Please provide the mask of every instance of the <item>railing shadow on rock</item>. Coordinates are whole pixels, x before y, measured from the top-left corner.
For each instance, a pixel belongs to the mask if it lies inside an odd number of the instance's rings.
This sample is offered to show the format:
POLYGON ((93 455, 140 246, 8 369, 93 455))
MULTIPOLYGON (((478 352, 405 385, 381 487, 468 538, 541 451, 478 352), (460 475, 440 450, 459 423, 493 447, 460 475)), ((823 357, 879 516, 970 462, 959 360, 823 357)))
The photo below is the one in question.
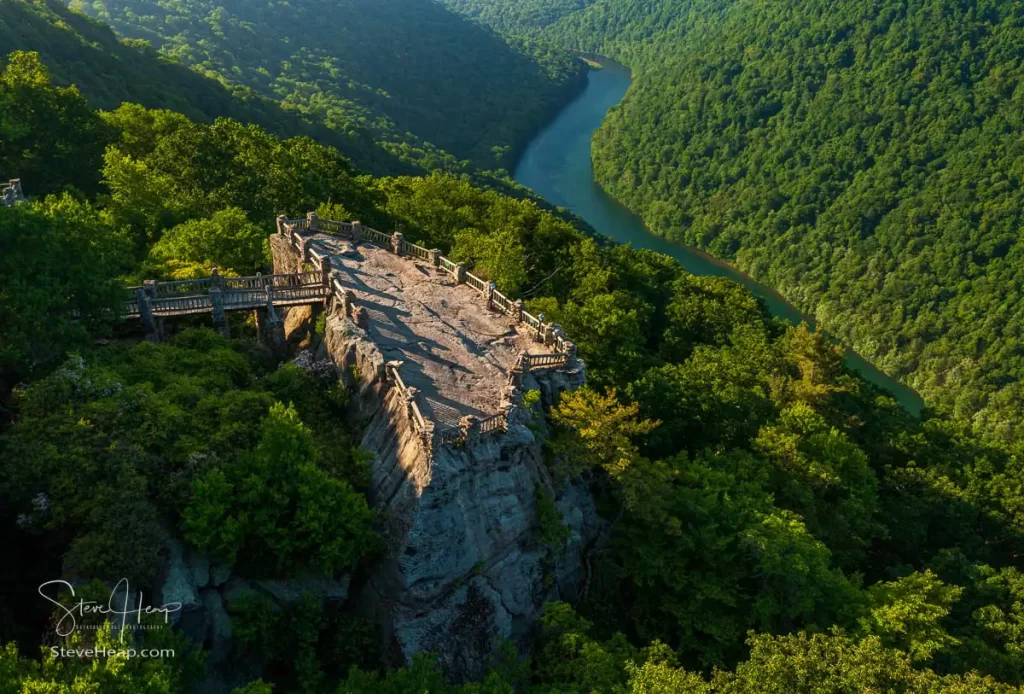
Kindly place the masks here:
MULTIPOLYGON (((407 241, 400 232, 388 234, 354 221, 321 220, 316 213, 310 213, 304 218, 290 219, 281 215, 277 220, 278 233, 288 238, 290 245, 321 263, 324 257, 308 246, 308 237, 300 232, 321 233, 342 238, 356 245, 366 242, 400 256, 406 256, 429 263, 439 271, 452 276, 457 284, 464 284, 480 293, 487 308, 511 318, 515 325, 524 325, 535 341, 555 349, 553 353, 541 354, 521 353, 509 377, 511 392, 516 395, 526 372, 539 369, 573 369, 579 366, 575 345, 565 338, 559 326, 545 321, 543 315, 534 316, 524 310, 522 300, 512 300, 497 290, 495 284, 468 272, 465 265, 442 256, 440 249, 430 249, 407 241)), ((441 427, 424 417, 417 400, 420 391, 405 384, 400 373, 401 361, 386 364, 386 381, 404 399, 407 415, 429 451, 433 452, 440 446, 461 446, 483 437, 508 431, 516 405, 512 402, 504 404, 503 411, 481 419, 473 416, 464 417, 457 428, 449 426, 441 427)), ((354 304, 354 294, 346 289, 336 280, 330 280, 331 292, 335 302, 335 311, 339 310, 363 329, 368 329, 366 311, 354 304)))

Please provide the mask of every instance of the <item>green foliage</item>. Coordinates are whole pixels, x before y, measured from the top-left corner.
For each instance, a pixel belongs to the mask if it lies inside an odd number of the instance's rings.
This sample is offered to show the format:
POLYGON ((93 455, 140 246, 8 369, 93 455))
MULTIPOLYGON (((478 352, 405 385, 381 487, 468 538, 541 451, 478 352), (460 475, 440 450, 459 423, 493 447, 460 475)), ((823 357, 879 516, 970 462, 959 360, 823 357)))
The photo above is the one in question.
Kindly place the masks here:
POLYGON ((537 529, 541 541, 545 546, 557 550, 561 549, 571 534, 571 529, 562 522, 562 517, 549 493, 538 485, 536 499, 537 529))
POLYGON ((233 689, 231 694, 273 694, 273 685, 265 682, 261 679, 250 682, 244 686, 233 689))
POLYGON ((654 421, 636 419, 640 407, 635 403, 620 405, 615 390, 609 389, 603 394, 585 388, 565 394, 551 413, 552 420, 563 428, 563 433, 552 442, 552 448, 560 458, 560 473, 575 477, 592 468, 600 467, 613 479, 623 478, 640 454, 632 438, 648 433, 659 424, 654 421))
MULTIPOLYGON (((582 65, 567 52, 522 41, 508 42, 486 29, 462 19, 428 0, 399 0, 386 6, 366 0, 239 3, 167 2, 155 14, 152 7, 137 0, 108 1, 101 4, 75 1, 71 6, 112 25, 122 35, 151 42, 159 55, 186 64, 201 74, 216 78, 231 91, 255 100, 269 99, 327 133, 322 138, 376 173, 406 173, 441 168, 458 171, 468 159, 480 169, 508 168, 531 134, 582 82, 582 65)), ((217 110, 214 116, 239 114, 217 110)), ((266 127, 269 119, 256 120, 266 127)))
POLYGON ((537 407, 541 400, 541 392, 536 389, 531 389, 523 393, 523 406, 532 409, 537 407))
MULTIPOLYGON (((108 26, 71 9, 60 0, 1 0, 0 9, 5 21, 0 25, 0 44, 4 51, 36 51, 59 86, 75 85, 96 109, 114 109, 126 102, 157 109, 170 109, 196 121, 211 122, 218 117, 230 117, 246 123, 256 123, 279 135, 314 135, 335 145, 343 145, 345 140, 325 127, 318 127, 303 119, 301 115, 283 108, 278 100, 261 97, 250 90, 227 87, 212 76, 202 74, 161 56, 146 40, 120 40, 108 26)), ((79 142, 102 155, 102 142, 79 142)), ((59 186, 66 181, 64 171, 56 181, 59 186)))
POLYGON ((237 208, 227 208, 215 213, 208 219, 186 222, 168 230, 150 252, 156 259, 182 261, 226 268, 241 275, 254 274, 268 265, 267 230, 250 222, 244 211, 237 208))
MULTIPOLYGON (((183 515, 185 533, 203 548, 233 561, 240 550, 248 550, 247 561, 264 562, 263 571, 282 572, 293 566, 330 572, 353 563, 374 545, 369 505, 344 477, 316 466, 320 442, 299 419, 295 409, 277 403, 258 367, 230 343, 207 330, 182 332, 172 345, 140 344, 130 348, 109 348, 85 358, 76 358, 23 392, 19 403, 20 417, 15 426, 1 437, 5 502, 25 515, 25 526, 38 533, 55 532, 70 538, 64 553, 65 570, 72 576, 153 580, 163 531, 159 517, 183 515)), ((315 383, 308 383, 309 399, 322 396, 315 383)), ((354 470, 337 457, 332 464, 339 470, 354 470)))
POLYGON ((823 418, 807 405, 800 403, 783 410, 776 425, 761 427, 753 447, 775 466, 769 484, 778 505, 801 514, 808 524, 810 531, 835 551, 844 553, 838 559, 841 565, 851 566, 868 545, 875 530, 874 518, 877 508, 877 481, 866 456, 846 435, 827 424, 823 418))
POLYGON ((255 449, 221 468, 213 468, 194 481, 190 501, 183 514, 185 536, 194 545, 232 565, 240 558, 251 572, 315 571, 330 574, 355 565, 358 560, 376 547, 376 535, 368 528, 373 515, 364 497, 355 491, 348 482, 333 477, 317 466, 317 449, 311 432, 301 421, 295 409, 276 402, 262 423, 260 439, 255 449))
POLYGON ((0 691, 4 694, 22 694, 30 692, 88 692, 96 694, 167 694, 171 692, 185 692, 202 678, 202 660, 183 637, 171 633, 170 629, 157 631, 167 634, 120 641, 118 633, 107 622, 104 628, 97 629, 86 638, 80 629, 53 648, 41 647, 42 656, 40 660, 22 657, 15 643, 7 643, 0 651, 0 691), (59 655, 58 647, 70 650, 92 648, 116 653, 110 656, 93 658, 59 655), (174 656, 148 658, 128 656, 128 648, 141 649, 170 649, 174 656))
POLYGON ((928 669, 918 669, 906 653, 887 647, 876 637, 854 639, 841 632, 809 634, 803 632, 785 636, 749 635, 750 657, 733 671, 715 669, 709 679, 679 666, 668 649, 656 643, 644 650, 632 648, 620 633, 603 642, 592 637, 592 624, 574 614, 566 604, 549 604, 542 619, 544 630, 535 664, 535 692, 556 693, 614 692, 624 694, 844 694, 848 692, 905 692, 1008 693, 1014 688, 975 674, 940 676, 928 669))
POLYGON ((619 58, 631 66, 636 79, 621 105, 611 110, 592 142, 596 181, 637 213, 654 233, 707 250, 771 286, 870 361, 915 388, 930 405, 943 407, 986 439, 1021 441, 1024 360, 1017 349, 1022 320, 1017 279, 1022 271, 1020 162, 1022 71, 1015 52, 1024 36, 1017 3, 992 0, 841 3, 813 0, 782 4, 713 0, 624 0, 502 3, 491 0, 447 0, 448 5, 504 31, 619 58))
POLYGON ((3 326, 3 337, 0 341, 0 382, 15 383, 19 376, 41 373, 63 359, 65 350, 84 344, 90 331, 104 329, 121 308, 123 288, 116 278, 124 268, 128 249, 123 237, 104 225, 90 205, 65 194, 61 197, 51 196, 40 202, 0 208, 0 236, 3 240, 3 251, 0 255, 0 322, 3 326), (80 321, 73 320, 72 309, 80 311, 80 321))
MULTIPOLYGON (((101 120, 74 86, 65 88, 51 86, 49 74, 36 53, 15 51, 6 56, 0 76, 0 139, 0 168, 9 178, 22 177, 26 195, 42 195, 59 191, 69 184, 91 194, 98 189, 97 168, 109 133, 101 120)), ((2 6, 4 10, 12 4, 6 0, 2 6)))
MULTIPOLYGON (((812 691, 824 682, 835 691, 1000 691, 984 674, 1017 684, 1024 676, 1020 619, 1024 588, 1014 565, 1024 548, 1021 455, 994 436, 987 443, 943 413, 912 419, 889 398, 844 370, 840 349, 806 327, 788 328, 771 320, 757 301, 728 281, 692 278, 666 257, 592 240, 555 215, 450 175, 380 179, 354 175, 338 151, 303 137, 284 140, 226 118, 202 125, 175 113, 125 105, 101 117, 109 136, 104 160, 91 159, 109 189, 92 207, 68 197, 0 212, 20 230, 4 278, 15 309, 3 314, 3 348, 13 344, 15 368, 38 355, 55 364, 74 341, 52 317, 84 305, 85 328, 104 316, 105 278, 128 272, 190 273, 210 263, 255 270, 274 215, 313 209, 393 230, 473 264, 475 271, 562 326, 578 346, 591 388, 564 394, 553 412, 555 459, 575 481, 588 483, 608 524, 588 555, 584 620, 553 607, 530 682, 540 691, 812 691), (41 267, 60 300, 27 292, 25 278, 41 267), (96 263, 45 266, 47 249, 96 263), (141 267, 125 262, 122 235, 110 229, 128 229, 141 267), (103 273, 75 275, 94 265, 103 273)), ((0 520, 20 523, 16 537, 39 538, 70 576, 154 579, 164 533, 183 531, 193 543, 250 573, 334 572, 353 567, 377 545, 362 489, 369 483, 367 458, 342 425, 347 395, 334 381, 292 364, 270 372, 253 345, 229 342, 206 330, 181 332, 172 345, 112 346, 87 352, 17 392, 13 426, 0 435, 0 520)), ((308 599, 289 612, 252 604, 239 613, 241 640, 273 661, 268 676, 288 690, 326 690, 354 664, 340 691, 512 691, 528 684, 513 658, 502 663, 484 681, 453 688, 425 656, 406 669, 380 675, 372 648, 349 648, 330 634, 350 634, 364 646, 373 640, 364 624, 341 625, 308 599)), ((656 26, 692 26, 699 2, 679 8, 678 21, 660 14, 668 5, 620 1, 636 19, 617 46, 648 32, 652 45, 637 51, 637 62, 667 38, 656 26)), ((567 533, 551 499, 537 499, 541 539, 556 548, 567 533)), ((36 69, 19 68, 41 95, 36 102, 58 119, 61 103, 36 69)), ((603 18, 601 27, 623 27, 614 2, 600 2, 565 19, 603 18)), ((233 36, 240 30, 230 7, 207 18, 211 31, 233 36)), ((219 36, 209 42, 211 69, 219 70, 219 36)), ((281 72, 315 67, 305 53, 281 72)))
POLYGON ((777 637, 765 635, 750 637, 751 657, 733 673, 715 673, 710 692, 781 694, 823 692, 876 691, 992 693, 1010 693, 1014 688, 977 675, 940 677, 930 670, 915 669, 909 657, 898 651, 885 648, 877 638, 869 638, 859 641, 837 634, 800 634, 777 637))
POLYGON ((542 290, 546 293, 559 290, 561 274, 571 263, 570 253, 582 240, 578 231, 570 224, 541 209, 532 201, 515 199, 490 191, 480 191, 464 179, 435 174, 422 178, 383 179, 378 186, 385 200, 382 206, 392 219, 391 224, 400 226, 407 238, 414 239, 428 247, 439 247, 453 260, 467 261, 472 271, 485 279, 497 281, 500 291, 511 297, 528 296, 542 290))
POLYGON ((437 667, 434 658, 428 654, 415 654, 411 666, 389 671, 384 675, 353 668, 337 689, 337 694, 409 694, 414 692, 418 694, 514 694, 517 690, 514 685, 516 678, 522 676, 521 668, 508 668, 505 663, 498 662, 482 681, 458 685, 450 685, 437 667))
POLYGON ((914 661, 930 660, 936 651, 956 645, 958 640, 949 636, 939 624, 940 620, 948 615, 963 592, 963 588, 944 585, 930 570, 923 573, 915 572, 896 581, 876 584, 868 590, 869 612, 860 622, 862 632, 879 636, 884 644, 909 654, 914 661))
POLYGON ((323 692, 331 677, 338 678, 356 666, 372 670, 380 668, 376 625, 329 608, 323 596, 304 590, 298 601, 280 606, 261 592, 250 591, 233 595, 227 605, 237 642, 237 655, 258 656, 272 676, 274 684, 286 691, 323 692))
MULTIPOLYGON (((250 221, 257 220, 266 235, 272 231, 273 218, 279 213, 302 214, 334 195, 344 197, 348 203, 358 208, 367 198, 367 190, 356 183, 344 158, 335 150, 301 137, 281 141, 259 128, 220 118, 212 126, 194 123, 177 114, 160 111, 148 111, 136 105, 124 105, 103 117, 118 135, 106 153, 103 176, 111 194, 104 199, 114 224, 130 226, 141 240, 155 241, 162 229, 189 219, 212 218, 218 213, 235 207, 245 212, 250 221)), ((241 221, 236 210, 229 217, 211 220, 221 228, 220 237, 238 235, 240 261, 250 268, 258 259, 249 246, 256 233, 241 221)), ((223 242, 204 246, 184 242, 181 251, 188 253, 190 258, 229 253, 223 242)), ((196 235, 187 230, 180 232, 185 238, 196 235)), ((177 253, 176 246, 165 250, 177 253)))
POLYGON ((252 591, 232 596, 226 607, 231 616, 233 633, 240 646, 247 651, 257 655, 266 661, 270 661, 280 654, 282 639, 282 627, 283 617, 278 608, 270 598, 263 594, 252 591))
POLYGON ((378 673, 353 669, 338 688, 338 694, 405 694, 409 692, 422 692, 426 694, 448 694, 452 689, 429 656, 424 654, 417 654, 414 658, 411 666, 390 672, 383 677, 378 673))

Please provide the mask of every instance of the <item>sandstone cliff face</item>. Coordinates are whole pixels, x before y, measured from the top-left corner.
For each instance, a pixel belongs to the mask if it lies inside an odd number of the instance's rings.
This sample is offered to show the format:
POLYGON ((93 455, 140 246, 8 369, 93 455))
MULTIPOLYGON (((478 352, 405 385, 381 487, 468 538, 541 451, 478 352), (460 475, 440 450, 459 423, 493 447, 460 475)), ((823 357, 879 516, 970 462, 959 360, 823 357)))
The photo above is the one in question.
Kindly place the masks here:
POLYGON ((280 274, 287 274, 301 272, 303 269, 303 261, 302 256, 295 252, 287 238, 278 234, 272 234, 269 239, 270 248, 272 256, 274 272, 280 274))
MULTIPOLYGON (((441 448, 432 453, 416 432, 399 392, 386 384, 382 354, 364 332, 347 319, 335 316, 328 319, 325 346, 353 395, 351 407, 354 419, 366 422, 361 445, 375 454, 369 497, 379 511, 386 550, 355 597, 357 608, 378 621, 396 665, 418 652, 438 652, 445 673, 456 682, 483 675, 500 641, 523 638, 548 600, 576 600, 583 582, 583 549, 598 535, 600 521, 588 491, 578 488, 557 489, 543 461, 542 440, 546 433, 542 416, 520 408, 513 417, 508 430, 457 448, 441 448), (541 489, 554 501, 570 534, 563 547, 551 548, 540 542, 537 531, 537 497, 541 489)), ((582 369, 575 372, 548 371, 526 375, 525 388, 539 390, 547 406, 563 391, 583 385, 582 369)))
MULTIPOLYGON (((183 607, 171 617, 175 626, 195 644, 204 648, 206 659, 206 676, 195 688, 196 694, 222 694, 261 676, 265 665, 258 656, 236 643, 233 620, 228 611, 234 599, 252 592, 267 597, 277 609, 287 609, 298 604, 305 593, 314 596, 331 609, 341 609, 348 596, 350 578, 310 577, 282 580, 257 580, 235 575, 232 570, 213 562, 207 557, 187 547, 170 533, 164 544, 165 559, 153 604, 177 603, 183 607)), ((128 604, 134 604, 134 596, 128 604)))

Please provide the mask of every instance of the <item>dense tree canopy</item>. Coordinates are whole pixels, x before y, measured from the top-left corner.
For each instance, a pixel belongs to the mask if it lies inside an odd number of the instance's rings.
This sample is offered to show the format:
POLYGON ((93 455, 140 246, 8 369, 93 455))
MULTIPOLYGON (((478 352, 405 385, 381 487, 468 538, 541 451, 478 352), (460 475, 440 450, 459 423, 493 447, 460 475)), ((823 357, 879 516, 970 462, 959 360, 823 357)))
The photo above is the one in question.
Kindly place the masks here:
POLYGON ((90 331, 100 330, 116 315, 123 297, 123 288, 116 278, 130 267, 130 247, 123 234, 112 233, 89 204, 75 199, 66 193, 59 197, 53 195, 42 202, 0 208, 0 322, 4 326, 0 346, 0 392, 12 386, 20 377, 43 372, 63 359, 66 349, 83 345, 88 339, 90 331), (72 310, 78 311, 80 320, 73 320, 72 310))
POLYGON ((508 168, 533 132, 582 81, 582 64, 565 51, 521 40, 510 42, 428 0, 303 0, 299 2, 163 2, 158 5, 136 0, 108 0, 104 2, 71 2, 71 7, 94 15, 127 37, 147 41, 163 56, 170 57, 224 83, 229 89, 274 100, 284 109, 333 132, 337 144, 363 167, 376 173, 444 168, 456 170, 464 159, 483 169, 508 168))
MULTIPOLYGON (((1019 450, 942 412, 910 417, 892 398, 844 369, 839 349, 816 332, 775 322, 752 296, 723 279, 694 278, 666 257, 595 239, 531 202, 481 190, 459 175, 381 178, 356 174, 337 150, 303 136, 282 139, 227 118, 199 124, 175 112, 125 105, 103 115, 81 107, 61 121, 62 100, 79 98, 50 84, 32 57, 16 54, 4 82, 33 86, 0 92, 9 105, 34 104, 62 127, 91 122, 104 131, 103 149, 75 136, 59 140, 71 164, 65 191, 54 173, 53 196, 0 211, 0 239, 16 252, 4 267, 3 355, 26 382, 2 403, 11 421, 0 433, 0 522, 22 560, 0 571, 5 581, 22 566, 44 566, 74 577, 155 579, 161 538, 172 534, 251 575, 355 571, 378 548, 365 495, 366 464, 344 415, 347 394, 329 372, 279 362, 238 323, 232 340, 205 330, 182 330, 170 344, 139 343, 128 334, 103 347, 84 340, 92 326, 70 314, 78 306, 96 323, 117 322, 106 301, 123 287, 118 278, 220 265, 249 271, 265 263, 257 232, 270 233, 275 214, 300 214, 318 206, 325 216, 356 218, 457 257, 566 329, 587 367, 588 387, 562 399, 550 412, 550 464, 556 480, 588 484, 607 523, 587 558, 588 579, 576 613, 563 604, 548 607, 530 664, 504 657, 484 683, 445 684, 428 654, 408 668, 379 673, 360 622, 338 625, 305 601, 287 614, 247 597, 226 606, 237 618, 241 642, 275 665, 266 674, 285 691, 512 692, 1010 691, 1024 681, 1024 581, 1017 566, 1024 547, 1024 471, 1019 450), (51 276, 52 297, 30 289, 35 273, 51 276), (71 179, 79 173, 95 182, 95 194, 71 179), (358 666, 338 673, 332 663, 358 666)), ((187 673, 129 668, 70 673, 44 660, 25 662, 39 640, 13 625, 21 605, 0 595, 0 636, 30 645, 0 656, 0 689, 90 687, 96 692, 182 691, 187 673)), ((538 525, 539 546, 565 541, 549 499, 538 525)), ((243 692, 265 694, 268 684, 254 681, 243 692)), ((22 154, 0 150, 3 169, 22 154)))
POLYGON ((879 367, 915 388, 930 405, 944 407, 983 436, 1014 442, 1024 437, 1021 337, 1021 208, 1022 69, 1017 55, 1024 35, 1020 2, 942 0, 766 3, 749 0, 688 0, 506 3, 489 0, 450 0, 449 5, 500 29, 619 58, 634 68, 635 84, 595 136, 593 152, 597 182, 639 214, 655 233, 710 251, 771 286, 879 367))

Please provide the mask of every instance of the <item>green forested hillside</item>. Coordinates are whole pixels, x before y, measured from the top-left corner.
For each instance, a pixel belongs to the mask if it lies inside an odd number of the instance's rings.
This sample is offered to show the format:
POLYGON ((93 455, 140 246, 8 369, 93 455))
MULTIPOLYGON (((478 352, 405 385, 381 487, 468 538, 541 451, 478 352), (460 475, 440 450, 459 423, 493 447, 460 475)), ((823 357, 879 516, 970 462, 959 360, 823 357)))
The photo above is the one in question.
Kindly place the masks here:
MULTIPOLYGON (((0 141, 19 144, 0 151, 0 168, 7 170, 39 152, 60 152, 62 168, 102 183, 93 194, 65 191, 0 211, 0 379, 21 385, 5 400, 0 442, 0 526, 13 560, 0 567, 0 692, 184 693, 202 671, 194 650, 169 629, 144 633, 145 645, 176 645, 174 659, 36 659, 47 614, 39 614, 34 587, 55 575, 112 581, 125 574, 149 591, 160 537, 172 532, 224 562, 267 576, 292 576, 304 570, 356 572, 379 546, 364 495, 366 465, 342 413, 348 394, 329 373, 277 361, 239 320, 230 340, 203 329, 182 331, 171 344, 134 343, 112 317, 120 281, 144 268, 173 273, 188 265, 260 267, 262 250, 250 242, 276 213, 298 214, 319 203, 322 216, 357 218, 465 260, 478 273, 564 326, 587 365, 588 387, 566 395, 552 411, 551 471, 559 480, 588 485, 609 527, 603 545, 589 555, 587 588, 576 609, 550 604, 531 643, 531 658, 507 652, 486 681, 449 686, 425 653, 409 668, 385 672, 365 624, 305 601, 286 614, 258 602, 228 603, 239 624, 237 657, 263 657, 276 691, 418 694, 649 692, 823 694, 871 691, 972 694, 1013 692, 1024 682, 1024 498, 1024 469, 1013 448, 979 439, 964 424, 937 413, 911 418, 893 399, 844 369, 840 350, 817 334, 773 320, 746 290, 722 278, 694 278, 665 256, 599 242, 529 201, 513 199, 450 175, 379 178, 354 174, 338 151, 303 137, 283 140, 226 118, 207 125, 174 113, 128 105, 99 114, 74 90, 53 88, 37 56, 13 53, 0 75, 0 114, 0 141), (124 339, 102 347, 88 338, 111 331, 124 339)), ((566 537, 557 510, 538 520, 537 537, 556 546, 566 537)), ((102 628, 79 637, 83 646, 113 639, 102 628)), ((255 682, 237 694, 269 694, 269 685, 255 682)))
MULTIPOLYGON (((582 65, 570 53, 521 41, 507 42, 490 30, 457 16, 431 0, 321 0, 240 2, 109 0, 91 3, 75 0, 70 7, 92 14, 128 37, 147 40, 158 51, 234 88, 241 87, 279 102, 284 107, 349 138, 370 138, 385 152, 423 168, 458 168, 464 159, 479 169, 505 167, 530 136, 582 81, 582 65)), ((366 169, 386 172, 363 153, 352 155, 366 169)))
MULTIPOLYGON (((350 137, 309 121, 296 112, 283 109, 275 100, 259 96, 252 90, 237 86, 229 89, 217 81, 160 56, 142 41, 120 40, 109 27, 82 14, 70 11, 60 0, 0 0, 0 45, 5 50, 30 50, 38 52, 57 84, 76 86, 95 108, 112 109, 126 101, 154 108, 172 109, 198 121, 209 122, 221 116, 258 124, 272 132, 284 135, 309 134, 354 156, 376 157, 382 166, 402 167, 375 147, 372 138, 350 137)), ((17 170, 4 175, 23 175, 37 186, 41 183, 36 173, 17 170)))
POLYGON ((598 182, 639 214, 654 232, 713 252, 773 287, 878 366, 916 388, 931 405, 946 407, 986 437, 1017 441, 1024 435, 1021 338, 1024 326, 1020 279, 1024 271, 1022 174, 1024 5, 1018 1, 944 0, 773 3, 666 0, 655 3, 603 0, 540 28, 525 22, 515 28, 561 44, 609 54, 628 62, 636 74, 635 85, 593 140, 598 182))
POLYGON ((443 3, 460 13, 478 20, 503 32, 514 33, 529 33, 536 29, 545 27, 574 12, 593 4, 596 0, 547 0, 495 2, 494 0, 447 0, 443 3))

